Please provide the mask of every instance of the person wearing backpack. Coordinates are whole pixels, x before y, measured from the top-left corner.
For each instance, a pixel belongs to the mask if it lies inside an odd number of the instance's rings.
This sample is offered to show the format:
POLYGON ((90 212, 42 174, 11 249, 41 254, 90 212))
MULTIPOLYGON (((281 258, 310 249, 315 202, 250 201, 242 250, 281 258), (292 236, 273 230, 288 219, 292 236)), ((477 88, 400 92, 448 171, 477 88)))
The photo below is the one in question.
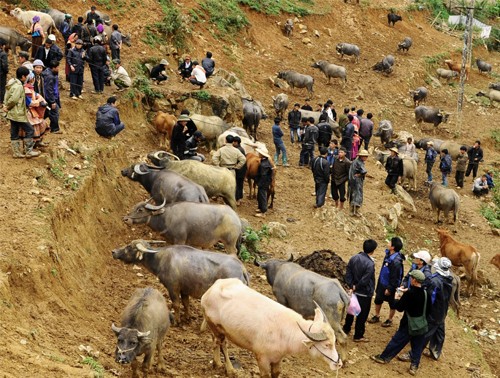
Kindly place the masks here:
POLYGON ((428 141, 427 144, 427 148, 425 156, 426 167, 427 179, 427 183, 429 184, 432 182, 433 178, 432 173, 432 169, 436 159, 438 152, 434 149, 433 145, 434 145, 432 141, 428 141))
POLYGON ((403 263, 404 257, 400 252, 403 247, 403 243, 399 237, 393 237, 389 243, 377 283, 376 294, 374 302, 375 304, 375 315, 367 322, 372 323, 378 323, 380 320, 380 312, 383 301, 389 303, 390 310, 388 319, 381 325, 384 327, 390 327, 396 310, 394 298, 395 296, 396 290, 400 285, 404 275, 404 270, 403 263))
POLYGON ((398 289, 403 292, 402 296, 398 293, 395 300, 395 308, 400 312, 404 312, 398 329, 381 354, 373 355, 371 358, 378 363, 385 364, 389 362, 409 343, 411 344, 411 363, 409 371, 410 375, 416 375, 419 365, 421 357, 426 341, 425 335, 428 330, 427 318, 431 312, 432 306, 431 295, 421 286, 425 279, 424 273, 417 269, 410 271, 410 283, 411 285, 409 289, 398 289))
POLYGON ((320 147, 324 147, 328 148, 333 132, 333 130, 331 126, 328 121, 328 117, 326 113, 322 113, 319 118, 319 122, 317 126, 318 128, 318 146, 320 147))
POLYGON ((447 187, 448 185, 448 176, 451 174, 452 170, 452 160, 450 155, 449 154, 447 149, 443 149, 442 151, 441 149, 441 157, 439 169, 440 169, 442 176, 442 186, 447 187))

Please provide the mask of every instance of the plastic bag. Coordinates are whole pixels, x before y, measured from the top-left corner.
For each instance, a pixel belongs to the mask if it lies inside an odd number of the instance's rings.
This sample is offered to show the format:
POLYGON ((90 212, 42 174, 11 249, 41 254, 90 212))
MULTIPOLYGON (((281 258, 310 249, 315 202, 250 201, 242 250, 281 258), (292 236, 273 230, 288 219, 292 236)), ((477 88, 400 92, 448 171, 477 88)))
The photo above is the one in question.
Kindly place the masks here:
POLYGON ((356 295, 353 293, 350 298, 350 302, 348 307, 347 312, 349 315, 358 316, 361 311, 361 308, 358 300, 356 295))

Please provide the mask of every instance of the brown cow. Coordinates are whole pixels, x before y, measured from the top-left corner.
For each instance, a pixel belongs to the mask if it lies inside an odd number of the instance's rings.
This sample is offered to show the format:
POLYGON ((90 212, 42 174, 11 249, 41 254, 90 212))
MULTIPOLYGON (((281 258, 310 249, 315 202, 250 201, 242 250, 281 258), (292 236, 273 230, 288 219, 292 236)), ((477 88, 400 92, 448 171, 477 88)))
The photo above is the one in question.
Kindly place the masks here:
MULTIPOLYGON (((459 76, 461 72, 461 63, 455 63, 451 60, 445 60, 444 62, 448 65, 449 69, 458 73, 459 76)), ((468 80, 469 76, 470 66, 469 64, 465 66, 465 80, 468 80)))
MULTIPOLYGON (((256 186, 255 178, 256 178, 261 160, 259 156, 253 153, 247 153, 246 156, 246 163, 247 169, 245 177, 247 179, 249 187, 249 194, 248 199, 256 198, 256 194, 255 190, 256 186)), ((271 201, 268 207, 273 208, 274 197, 275 193, 276 169, 273 169, 273 175, 271 184, 268 190, 268 197, 267 199, 269 203, 269 197, 271 197, 271 201)), ((271 164, 274 168, 274 163, 270 160, 271 164)))
POLYGON ((497 267, 499 270, 500 268, 500 254, 496 254, 490 261, 490 263, 497 267))
POLYGON ((440 251, 442 256, 449 258, 454 266, 461 266, 465 267, 466 277, 468 281, 467 291, 468 295, 475 294, 477 279, 477 272, 480 255, 474 246, 461 243, 452 238, 448 231, 444 229, 436 229, 440 240, 440 251), (471 291, 471 285, 472 287, 472 294, 471 291))
POLYGON ((160 135, 160 148, 167 147, 166 142, 168 138, 169 144, 172 136, 172 132, 173 128, 177 121, 176 117, 173 115, 159 111, 154 118, 152 123, 155 129, 160 135))

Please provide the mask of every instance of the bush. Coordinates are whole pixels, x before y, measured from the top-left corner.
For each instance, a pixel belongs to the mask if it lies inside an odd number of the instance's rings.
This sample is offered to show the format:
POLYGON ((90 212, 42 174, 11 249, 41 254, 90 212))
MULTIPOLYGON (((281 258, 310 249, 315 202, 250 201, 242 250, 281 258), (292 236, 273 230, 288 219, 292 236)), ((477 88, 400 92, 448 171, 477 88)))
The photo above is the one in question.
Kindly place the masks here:
POLYGON ((234 0, 206 0, 200 4, 201 8, 206 12, 210 23, 214 24, 222 35, 233 34, 250 24, 245 14, 234 0))
POLYGON ((169 0, 160 0, 159 2, 165 16, 164 16, 162 20, 146 27, 146 35, 143 41, 147 44, 153 47, 158 47, 158 45, 168 42, 178 49, 184 49, 186 46, 186 35, 190 32, 183 19, 181 13, 178 8, 173 5, 169 0))
POLYGON ((239 255, 242 261, 249 261, 251 258, 256 259, 256 257, 260 255, 259 247, 261 242, 265 239, 269 243, 269 230, 267 224, 264 224, 260 230, 255 231, 253 228, 249 227, 246 228, 242 236, 242 243, 239 255))
POLYGON ((311 0, 301 0, 297 1, 289 0, 283 0, 279 1, 273 0, 238 0, 239 3, 250 7, 251 9, 262 13, 274 15, 278 15, 282 13, 287 13, 299 16, 303 16, 311 14, 311 11, 303 6, 302 6, 297 3, 312 5, 315 3, 311 0))
MULTIPOLYGON (((481 214, 485 217, 493 228, 500 229, 500 189, 497 182, 495 187, 491 191, 493 195, 493 205, 488 205, 484 204, 480 210, 481 214)), ((495 170, 493 173, 493 177, 498 177, 499 171, 495 170)))

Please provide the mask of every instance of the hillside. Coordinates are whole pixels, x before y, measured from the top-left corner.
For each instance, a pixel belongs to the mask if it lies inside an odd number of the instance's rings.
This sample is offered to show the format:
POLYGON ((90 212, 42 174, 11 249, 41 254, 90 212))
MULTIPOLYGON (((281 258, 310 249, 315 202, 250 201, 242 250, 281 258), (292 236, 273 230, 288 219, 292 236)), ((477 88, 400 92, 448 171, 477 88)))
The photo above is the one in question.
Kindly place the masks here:
MULTIPOLYGON (((154 276, 144 270, 113 260, 110 251, 140 237, 151 239, 155 236, 145 227, 129 228, 120 219, 147 193, 120 175, 120 169, 145 158, 146 154, 158 147, 158 139, 146 125, 153 115, 141 100, 143 95, 134 91, 118 93, 120 115, 127 129, 112 141, 97 137, 94 126, 96 108, 113 92, 106 86, 104 96, 91 96, 92 82, 86 70, 84 101, 74 102, 68 98, 68 91, 62 92, 62 135, 49 135, 50 147, 41 158, 28 161, 11 159, 8 124, 2 119, 2 144, 0 164, 0 200, 4 211, 0 212, 0 367, 4 377, 49 377, 128 376, 129 367, 114 363, 115 338, 110 324, 119 322, 120 313, 135 287, 152 286, 168 294, 154 276), (92 351, 79 350, 79 346, 92 347, 92 351), (64 148, 65 144, 76 152, 76 156, 64 148)), ((323 0, 313 2, 316 14, 300 18, 309 31, 303 35, 296 31, 290 40, 281 34, 279 25, 290 16, 269 16, 241 7, 250 23, 239 32, 218 40, 216 28, 201 18, 193 23, 191 9, 200 9, 198 3, 189 1, 175 3, 187 21, 186 48, 178 51, 201 59, 207 50, 213 51, 217 66, 236 73, 252 96, 261 101, 272 118, 272 96, 282 92, 268 81, 281 69, 293 69, 315 77, 315 103, 332 98, 339 114, 345 106, 355 106, 373 114, 376 121, 391 119, 397 131, 411 131, 416 139, 429 135, 470 144, 479 137, 485 150, 485 162, 480 168, 499 167, 500 152, 491 135, 498 130, 498 105, 489 107, 473 95, 499 79, 500 56, 477 46, 474 55, 492 63, 497 79, 473 72, 467 85, 462 127, 453 113, 449 122, 433 130, 431 125, 416 126, 408 91, 424 84, 431 88, 427 104, 455 113, 457 85, 431 86, 427 73, 442 65, 444 53, 457 60, 463 43, 455 37, 430 27, 431 14, 407 10, 406 2, 363 2, 359 5, 323 0), (321 58, 348 68, 348 85, 344 88, 333 79, 331 86, 311 64, 321 58), (362 52, 359 64, 335 54, 335 45, 340 42, 358 43, 362 52), (390 52, 397 58, 394 73, 387 77, 373 72, 370 67, 390 52), (388 8, 399 9, 404 19, 393 28, 386 25, 388 8), (408 54, 398 54, 395 47, 408 35, 414 42, 408 54), (310 46, 303 43, 302 38, 310 38, 310 46)), ((336 251, 345 261, 360 249, 363 239, 371 236, 379 242, 376 265, 379 270, 387 233, 379 219, 397 201, 384 186, 385 173, 369 158, 362 220, 353 220, 334 210, 329 199, 324 209, 314 210, 313 181, 309 170, 297 168, 299 152, 285 139, 292 168, 278 168, 276 203, 264 222, 253 217, 256 202, 245 198, 237 212, 257 229, 272 220, 286 225, 288 236, 283 240, 274 237, 262 245, 263 251, 277 258, 288 258, 289 254, 304 255, 323 248, 336 251)), ((480 271, 483 284, 476 297, 463 299, 462 319, 450 313, 447 324, 447 336, 442 360, 435 362, 423 357, 419 374, 449 376, 451 370, 456 376, 495 377, 500 374, 498 341, 495 335, 499 334, 499 271, 488 262, 497 251, 498 240, 478 209, 492 200, 475 200, 470 192, 471 178, 460 192, 461 204, 460 220, 456 226, 446 225, 458 240, 475 245, 481 253, 480 271)), ((125 32, 132 34, 132 48, 124 48, 122 59, 129 72, 139 76, 138 62, 168 59, 172 68, 176 66, 170 45, 145 43, 147 26, 164 19, 157 1, 120 0, 114 4, 103 0, 97 3, 98 8, 114 7, 108 11, 125 32)), ((150 377, 216 377, 225 373, 211 368, 212 351, 210 334, 198 331, 202 318, 198 302, 194 300, 192 322, 171 329, 165 343, 166 373, 152 373, 150 377)), ((411 194, 418 212, 404 210, 396 233, 404 238, 407 254, 423 246, 436 255, 439 247, 427 194, 423 164, 419 164, 418 190, 411 194)), ((368 356, 381 352, 396 329, 367 325, 367 336, 372 342, 363 345, 348 343, 348 363, 338 375, 381 377, 407 373, 408 365, 395 361, 388 365, 376 365, 368 356)), ((282 365, 283 377, 321 377, 331 373, 316 361, 295 357, 285 359, 282 365)), ((230 346, 230 353, 242 363, 241 377, 258 376, 257 364, 249 352, 230 346)), ((141 88, 162 93, 192 91, 190 84, 180 84, 173 72, 166 85, 141 88)), ((273 298, 262 271, 247 262, 253 287, 273 298)), ((56 7, 76 15, 83 13, 91 4, 60 1, 56 7)), ((260 124, 259 136, 273 152, 270 119, 260 124)), ((23 30, 11 16, 0 14, 0 24, 23 30)), ((304 102, 305 92, 288 93, 291 102, 304 102)), ((204 90, 209 93, 213 88, 209 83, 204 90)))

